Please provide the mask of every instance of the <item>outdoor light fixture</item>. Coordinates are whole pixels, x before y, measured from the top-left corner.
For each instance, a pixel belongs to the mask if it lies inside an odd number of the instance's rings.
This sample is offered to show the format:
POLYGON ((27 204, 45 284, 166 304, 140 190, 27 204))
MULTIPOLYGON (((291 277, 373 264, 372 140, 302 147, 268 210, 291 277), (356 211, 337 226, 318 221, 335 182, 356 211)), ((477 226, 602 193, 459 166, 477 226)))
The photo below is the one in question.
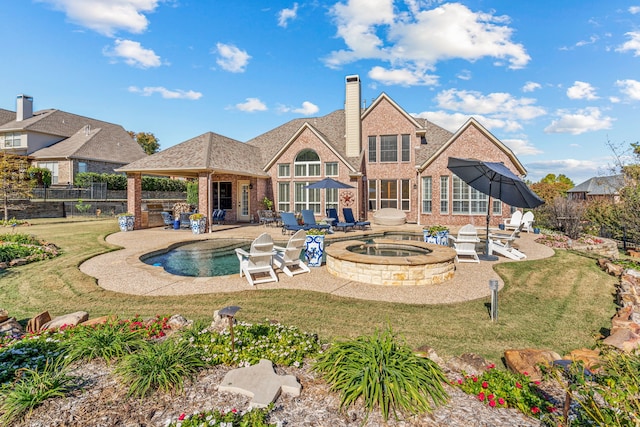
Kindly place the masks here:
POLYGON ((491 291, 491 302, 490 315, 492 321, 498 321, 498 293, 499 283, 497 279, 489 279, 489 287, 491 291))
POLYGON ((253 189, 253 185, 251 184, 249 184, 249 188, 250 190, 253 189))
POLYGON ((218 315, 222 317, 227 317, 229 322, 230 333, 231 339, 231 346, 233 352, 234 350, 234 340, 233 325, 233 321, 235 314, 242 308, 238 306, 227 306, 218 311, 218 315))

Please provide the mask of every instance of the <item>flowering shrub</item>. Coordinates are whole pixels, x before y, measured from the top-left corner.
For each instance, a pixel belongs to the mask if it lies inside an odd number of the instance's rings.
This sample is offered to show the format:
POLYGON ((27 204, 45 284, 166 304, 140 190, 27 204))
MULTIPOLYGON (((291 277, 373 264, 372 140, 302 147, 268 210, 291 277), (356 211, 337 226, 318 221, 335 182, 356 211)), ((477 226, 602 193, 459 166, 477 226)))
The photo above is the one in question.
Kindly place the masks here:
POLYGON ((247 366, 258 363, 260 359, 268 359, 279 365, 294 366, 299 367, 305 358, 317 354, 319 347, 319 342, 317 336, 299 331, 297 327, 266 323, 260 324, 252 324, 240 322, 234 326, 234 350, 231 349, 231 337, 228 329, 220 333, 212 332, 207 329, 194 328, 183 332, 182 339, 187 340, 202 351, 202 356, 207 363, 211 365, 221 364, 247 366))
POLYGON ((59 255, 59 250, 55 245, 39 240, 33 236, 21 233, 9 233, 0 235, 0 262, 9 262, 15 259, 23 258, 30 262, 53 258, 59 255))
POLYGON ((166 316, 156 315, 156 317, 151 319, 145 320, 137 314, 131 319, 121 321, 123 324, 128 326, 130 331, 139 331, 144 330, 145 335, 149 338, 160 338, 166 335, 164 331, 170 328, 166 325, 170 317, 166 316))
POLYGON ((556 411, 551 403, 544 399, 531 383, 526 375, 499 370, 492 364, 481 376, 467 376, 463 379, 458 380, 452 384, 458 386, 467 393, 474 395, 481 401, 492 407, 505 408, 509 407, 516 408, 525 414, 540 418, 546 412, 552 412, 556 411))
POLYGON ((33 336, 25 339, 4 339, 0 348, 0 385, 13 382, 15 380, 17 372, 23 370, 35 370, 43 368, 47 362, 47 358, 56 358, 61 352, 58 340, 50 337, 33 336))
MULTIPOLYGON (((553 248, 560 248, 565 249, 570 248, 572 244, 572 240, 566 235, 558 233, 549 232, 545 232, 541 237, 536 240, 537 243, 540 243, 553 248)), ((602 239, 592 236, 587 235, 583 235, 575 241, 582 244, 592 245, 596 245, 601 244, 604 242, 602 239)))
POLYGON ((273 407, 272 403, 268 408, 262 409, 254 409, 244 413, 239 411, 234 408, 226 412, 218 410, 199 412, 189 415, 181 414, 176 421, 169 424, 169 427, 198 427, 202 426, 221 427, 240 427, 244 426, 259 427, 275 427, 279 424, 270 424, 266 422, 267 415, 273 407))

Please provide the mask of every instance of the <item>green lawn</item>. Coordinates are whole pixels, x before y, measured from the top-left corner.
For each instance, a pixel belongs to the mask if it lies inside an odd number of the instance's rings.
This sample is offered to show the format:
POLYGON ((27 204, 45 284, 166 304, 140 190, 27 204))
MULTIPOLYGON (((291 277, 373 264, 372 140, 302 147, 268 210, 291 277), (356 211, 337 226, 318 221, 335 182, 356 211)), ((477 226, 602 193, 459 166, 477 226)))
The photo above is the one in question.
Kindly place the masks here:
POLYGON ((288 290, 267 290, 191 296, 167 297, 132 296, 106 291, 97 286, 94 279, 83 274, 78 268, 82 261, 109 250, 118 250, 104 242, 105 236, 118 230, 116 220, 75 220, 34 220, 31 227, 18 227, 16 231, 32 234, 57 244, 65 253, 56 259, 13 268, 0 273, 0 307, 8 310, 10 315, 24 321, 47 309, 53 316, 80 310, 89 311, 91 318, 111 313, 125 318, 136 314, 150 316, 180 313, 189 319, 210 319, 214 310, 229 305, 238 305, 242 308, 237 317, 242 320, 254 322, 272 319, 318 334, 323 341, 366 334, 388 324, 414 347, 429 345, 440 355, 451 356, 469 352, 477 353, 498 362, 505 349, 530 347, 551 349, 561 354, 582 347, 593 347, 597 335, 610 327, 610 318, 615 312, 613 293, 616 279, 602 272, 593 259, 563 251, 548 259, 500 264, 496 268, 506 285, 499 295, 499 322, 491 322, 488 313, 489 298, 451 305, 413 305, 373 302, 338 297, 322 293, 288 290))

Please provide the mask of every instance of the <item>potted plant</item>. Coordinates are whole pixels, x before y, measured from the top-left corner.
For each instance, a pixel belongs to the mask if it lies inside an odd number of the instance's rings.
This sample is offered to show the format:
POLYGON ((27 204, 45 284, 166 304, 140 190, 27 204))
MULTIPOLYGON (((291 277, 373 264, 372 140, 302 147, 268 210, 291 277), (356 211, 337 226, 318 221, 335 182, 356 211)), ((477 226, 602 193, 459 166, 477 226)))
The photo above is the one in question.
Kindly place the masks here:
POLYGON ((128 231, 132 231, 134 228, 134 222, 135 218, 134 214, 127 212, 122 213, 118 214, 118 223, 121 231, 125 232, 128 231))
POLYGON ((324 246, 325 230, 312 228, 305 233, 307 233, 305 241, 305 256, 308 266, 313 267, 320 267, 322 264, 322 260, 324 253, 324 246))
POLYGON ((194 235, 195 234, 203 234, 206 230, 206 218, 204 214, 200 213, 196 213, 189 216, 190 223, 190 227, 194 235))
POLYGON ((423 229, 424 242, 438 244, 448 246, 448 237, 449 229, 447 226, 439 225, 432 225, 423 229))
POLYGON ((268 210, 272 210, 274 205, 274 203, 272 200, 265 196, 261 202, 265 209, 268 210))

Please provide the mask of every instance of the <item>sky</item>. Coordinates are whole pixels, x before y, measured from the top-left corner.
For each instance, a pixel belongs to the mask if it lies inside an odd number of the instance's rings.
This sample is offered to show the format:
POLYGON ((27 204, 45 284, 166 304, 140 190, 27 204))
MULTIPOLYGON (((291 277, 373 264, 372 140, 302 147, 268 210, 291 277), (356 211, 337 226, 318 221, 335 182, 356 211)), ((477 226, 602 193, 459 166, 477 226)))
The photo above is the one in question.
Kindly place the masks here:
POLYGON ((640 1, 571 0, 545 1, 480 0, 451 2, 432 0, 251 1, 207 0, 4 0, 0 6, 4 59, 0 72, 0 108, 15 111, 16 94, 33 96, 35 110, 53 108, 122 125, 128 131, 154 133, 163 149, 210 131, 244 142, 295 118, 323 116, 344 107, 344 84, 346 75, 359 74, 362 84, 362 97, 367 104, 384 92, 412 115, 423 117, 453 132, 473 116, 516 154, 527 170, 526 179, 536 182, 549 173, 567 175, 576 185, 590 177, 615 173, 614 166, 631 161, 629 145, 640 140, 640 1))

